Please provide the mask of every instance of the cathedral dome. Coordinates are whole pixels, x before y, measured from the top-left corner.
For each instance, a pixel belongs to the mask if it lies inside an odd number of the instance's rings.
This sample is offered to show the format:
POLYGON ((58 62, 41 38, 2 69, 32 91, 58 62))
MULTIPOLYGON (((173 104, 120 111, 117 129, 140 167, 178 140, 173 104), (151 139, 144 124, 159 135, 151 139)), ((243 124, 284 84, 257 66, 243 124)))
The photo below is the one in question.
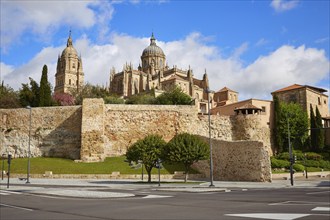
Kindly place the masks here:
POLYGON ((63 50, 62 55, 63 56, 73 56, 78 57, 78 54, 76 50, 73 46, 72 42, 71 33, 70 34, 70 35, 67 41, 67 47, 63 50))
POLYGON ((160 47, 156 45, 155 39, 153 33, 150 39, 150 45, 143 50, 142 57, 158 55, 158 56, 165 57, 165 55, 163 51, 160 47))

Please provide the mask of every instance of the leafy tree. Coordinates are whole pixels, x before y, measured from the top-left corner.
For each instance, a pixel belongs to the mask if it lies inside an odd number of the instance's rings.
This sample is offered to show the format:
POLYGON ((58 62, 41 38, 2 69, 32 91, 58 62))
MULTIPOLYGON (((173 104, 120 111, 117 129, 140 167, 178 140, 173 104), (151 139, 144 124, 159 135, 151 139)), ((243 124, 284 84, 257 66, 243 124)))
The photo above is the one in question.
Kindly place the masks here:
POLYGON ((185 168, 185 181, 186 183, 189 170, 192 164, 201 160, 206 160, 209 156, 209 145, 206 143, 196 135, 185 133, 175 135, 172 139, 166 146, 163 151, 163 158, 171 162, 178 163, 182 163, 185 168))
POLYGON ((153 167, 156 167, 159 158, 161 158, 161 153, 163 148, 166 144, 166 143, 162 138, 161 136, 157 135, 149 135, 142 139, 138 140, 137 142, 130 146, 131 147, 127 150, 126 155, 128 161, 133 161, 138 162, 139 160, 143 161, 143 163, 148 174, 148 182, 151 182, 151 172, 153 167))
POLYGON ((104 100, 105 104, 122 104, 126 103, 123 101, 125 100, 115 95, 110 95, 112 96, 108 96, 104 97, 104 100))
POLYGON ((20 104, 19 100, 18 93, 12 89, 9 85, 5 86, 3 81, 2 84, 0 86, 0 108, 17 108, 21 107, 20 104))
POLYGON ((58 93, 54 94, 53 98, 56 103, 61 106, 71 106, 75 104, 74 97, 72 95, 65 93, 58 93))
POLYGON ((25 106, 38 107, 39 105, 39 87, 38 83, 31 78, 29 78, 30 82, 30 86, 27 84, 22 84, 22 88, 19 91, 19 98, 21 105, 21 106, 25 106))
POLYGON ((95 86, 89 83, 87 83, 87 84, 81 87, 78 92, 76 89, 71 90, 70 92, 74 98, 75 100, 75 104, 77 105, 81 105, 83 101, 84 98, 104 98, 111 95, 106 89, 98 85, 95 86))
POLYGON ((275 150, 276 154, 281 153, 283 150, 283 142, 282 137, 280 134, 280 123, 281 115, 280 102, 277 96, 274 96, 273 100, 274 106, 274 140, 276 148, 275 150))
POLYGON ((183 92, 179 87, 174 87, 174 88, 168 91, 166 91, 157 97, 156 98, 156 104, 165 105, 191 105, 192 103, 192 98, 188 95, 183 92))
POLYGON ((145 92, 134 95, 131 96, 127 98, 125 103, 128 104, 153 104, 155 103, 155 99, 153 90, 150 92, 145 92))
POLYGON ((315 126, 316 124, 316 135, 317 145, 318 150, 322 150, 324 147, 325 143, 325 139, 323 127, 321 114, 320 113, 318 107, 316 107, 315 126))
POLYGON ((49 82, 48 83, 48 78, 47 73, 48 75, 48 70, 47 65, 44 65, 43 67, 42 74, 40 82, 39 95, 39 105, 40 107, 47 106, 52 106, 53 104, 53 102, 51 94, 51 86, 49 82))
POLYGON ((282 142, 282 146, 286 146, 285 151, 288 151, 288 122, 289 120, 290 137, 292 146, 298 149, 302 149, 304 144, 308 137, 308 116, 306 112, 302 108, 299 104, 291 103, 287 104, 282 102, 280 105, 281 117, 279 121, 278 129, 279 135, 281 135, 282 142))
POLYGON ((314 111, 312 105, 310 105, 310 120, 311 136, 310 134, 311 138, 311 148, 312 150, 316 150, 317 148, 317 130, 315 129, 316 127, 316 123, 314 111))

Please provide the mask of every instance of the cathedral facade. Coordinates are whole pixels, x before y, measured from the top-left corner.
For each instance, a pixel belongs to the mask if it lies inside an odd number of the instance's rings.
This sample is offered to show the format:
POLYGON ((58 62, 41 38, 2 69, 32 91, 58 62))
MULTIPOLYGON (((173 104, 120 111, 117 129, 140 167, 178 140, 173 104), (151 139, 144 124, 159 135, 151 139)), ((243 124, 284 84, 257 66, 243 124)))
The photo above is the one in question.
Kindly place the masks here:
POLYGON ((206 113, 208 110, 207 100, 209 99, 207 97, 209 94, 212 101, 213 93, 208 94, 208 86, 209 84, 206 72, 204 74, 202 79, 197 79, 195 78, 191 69, 185 70, 180 69, 175 66, 173 68, 169 68, 166 62, 166 57, 162 49, 156 44, 156 40, 153 33, 150 39, 150 45, 143 50, 141 57, 142 67, 141 64, 135 70, 131 64, 126 64, 121 72, 116 72, 113 67, 110 73, 110 91, 123 97, 127 97, 147 91, 155 89, 156 94, 170 89, 176 86, 180 88, 183 92, 192 97, 195 101, 195 105, 199 108, 199 112, 206 113))
POLYGON ((69 37, 67 41, 67 47, 63 50, 62 54, 58 56, 57 66, 56 70, 55 79, 55 85, 54 92, 55 94, 66 93, 78 92, 80 88, 84 85, 84 74, 82 64, 82 60, 73 46, 71 35, 71 30, 69 37))

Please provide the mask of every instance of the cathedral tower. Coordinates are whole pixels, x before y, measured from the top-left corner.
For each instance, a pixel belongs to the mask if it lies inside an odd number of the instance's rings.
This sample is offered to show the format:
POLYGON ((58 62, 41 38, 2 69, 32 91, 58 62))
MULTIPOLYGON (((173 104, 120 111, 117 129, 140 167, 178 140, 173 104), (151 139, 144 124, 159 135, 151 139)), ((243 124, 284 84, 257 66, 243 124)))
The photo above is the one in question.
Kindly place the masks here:
POLYGON ((79 57, 75 48, 73 47, 71 35, 71 30, 69 37, 67 41, 67 47, 63 50, 62 55, 58 57, 56 74, 55 75, 55 86, 54 93, 70 93, 74 91, 79 91, 80 87, 83 86, 84 80, 84 76, 81 57, 79 57))

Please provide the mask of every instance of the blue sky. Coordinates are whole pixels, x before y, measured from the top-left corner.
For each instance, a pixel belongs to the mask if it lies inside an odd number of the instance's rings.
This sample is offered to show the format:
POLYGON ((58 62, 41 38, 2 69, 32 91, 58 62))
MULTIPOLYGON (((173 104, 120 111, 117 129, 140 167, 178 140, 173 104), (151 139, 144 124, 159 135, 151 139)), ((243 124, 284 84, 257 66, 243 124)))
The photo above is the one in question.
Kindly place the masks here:
POLYGON ((70 28, 71 29, 75 47, 82 57, 86 81, 95 84, 108 85, 109 71, 113 65, 119 72, 125 62, 131 62, 137 69, 143 49, 148 46, 151 33, 154 32, 158 44, 165 52, 169 66, 175 65, 183 69, 193 68, 195 78, 201 78, 206 68, 212 90, 218 90, 225 86, 239 92, 240 100, 249 98, 270 99, 270 92, 295 83, 318 86, 329 90, 329 48, 330 10, 329 1, 308 1, 300 0, 286 1, 282 0, 244 1, 103 1, 34 1, 30 0, 20 1, 1 0, 1 80, 16 89, 20 88, 22 83, 27 83, 29 76, 39 82, 43 65, 47 64, 49 68, 48 76, 53 86, 57 57, 65 47, 70 28))

